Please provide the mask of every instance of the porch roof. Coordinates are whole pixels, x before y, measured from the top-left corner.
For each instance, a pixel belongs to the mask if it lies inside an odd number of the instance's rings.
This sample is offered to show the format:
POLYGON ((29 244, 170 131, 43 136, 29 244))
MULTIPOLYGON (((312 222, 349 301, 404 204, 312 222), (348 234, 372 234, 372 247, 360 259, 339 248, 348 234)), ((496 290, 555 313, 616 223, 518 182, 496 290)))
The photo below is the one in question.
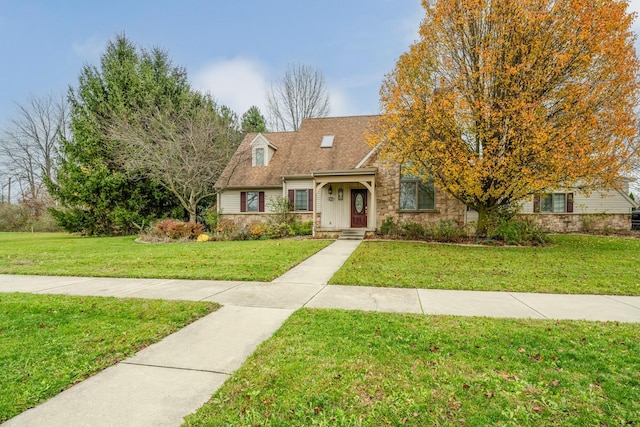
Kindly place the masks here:
POLYGON ((312 174, 313 177, 341 176, 367 175, 376 175, 377 168, 364 168, 360 169, 351 169, 335 170, 313 171, 312 174))

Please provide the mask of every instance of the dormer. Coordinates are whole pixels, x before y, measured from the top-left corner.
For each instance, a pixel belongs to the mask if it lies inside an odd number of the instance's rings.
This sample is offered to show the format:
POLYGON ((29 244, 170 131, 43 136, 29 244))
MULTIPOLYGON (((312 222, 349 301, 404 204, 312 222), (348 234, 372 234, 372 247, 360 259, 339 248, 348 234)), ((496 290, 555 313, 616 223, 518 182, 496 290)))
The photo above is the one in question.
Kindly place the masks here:
POLYGON ((268 166, 268 165, 274 154, 277 149, 277 147, 270 143, 265 136, 260 132, 253 140, 250 145, 252 153, 252 167, 268 166))

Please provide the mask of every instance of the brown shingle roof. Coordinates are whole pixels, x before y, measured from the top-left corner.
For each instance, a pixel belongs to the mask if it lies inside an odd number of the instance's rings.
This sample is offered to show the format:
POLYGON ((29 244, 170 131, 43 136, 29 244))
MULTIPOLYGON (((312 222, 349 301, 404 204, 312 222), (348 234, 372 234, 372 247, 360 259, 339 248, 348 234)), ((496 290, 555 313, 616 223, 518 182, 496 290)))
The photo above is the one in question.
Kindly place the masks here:
POLYGON ((258 134, 247 134, 216 184, 217 188, 234 187, 258 187, 281 186, 281 176, 309 175, 314 171, 338 170, 353 169, 373 148, 365 141, 365 133, 371 123, 377 116, 354 116, 350 117, 318 118, 305 119, 298 132, 263 133, 264 137, 277 148, 268 166, 262 167, 252 167, 250 144, 258 134), (334 135, 333 147, 321 149, 320 145, 324 135, 334 135))

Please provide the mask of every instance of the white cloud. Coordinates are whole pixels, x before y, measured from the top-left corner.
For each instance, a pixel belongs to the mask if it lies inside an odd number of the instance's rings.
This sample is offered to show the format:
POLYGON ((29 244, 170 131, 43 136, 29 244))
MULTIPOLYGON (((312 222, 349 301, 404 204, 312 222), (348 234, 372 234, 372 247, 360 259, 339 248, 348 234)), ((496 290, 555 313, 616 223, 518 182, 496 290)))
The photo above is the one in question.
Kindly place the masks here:
POLYGON ((105 48, 106 42, 105 40, 99 40, 94 37, 92 37, 82 42, 74 42, 72 46, 73 49, 76 54, 85 60, 89 62, 96 62, 99 60, 104 48, 105 48))
POLYGON ((227 60, 222 60, 210 63, 193 73, 192 84, 197 90, 210 93, 219 104, 228 106, 240 116, 254 105, 259 107, 263 115, 265 115, 265 107, 266 90, 268 86, 265 69, 259 62, 244 58, 239 57, 227 60))
POLYGON ((350 100, 347 94, 343 89, 335 87, 329 87, 328 89, 330 106, 330 112, 329 116, 333 117, 342 116, 346 116, 359 115, 360 113, 350 100))
MULTIPOLYGON (((218 104, 228 106, 240 116, 255 104, 266 118, 267 114, 266 103, 266 96, 271 80, 266 66, 257 61, 246 58, 238 57, 227 60, 221 60, 209 63, 192 74, 192 83, 195 89, 212 95, 218 104)), ((343 116, 363 114, 352 101, 349 94, 349 86, 327 85, 330 99, 330 116, 343 116)))

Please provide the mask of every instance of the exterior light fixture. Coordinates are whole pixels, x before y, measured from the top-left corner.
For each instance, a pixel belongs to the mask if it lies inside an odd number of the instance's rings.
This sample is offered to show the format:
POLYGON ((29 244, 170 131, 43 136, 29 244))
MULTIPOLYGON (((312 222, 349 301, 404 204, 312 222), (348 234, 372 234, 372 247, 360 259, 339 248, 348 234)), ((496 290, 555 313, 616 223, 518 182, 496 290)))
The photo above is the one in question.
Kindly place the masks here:
POLYGON ((339 188, 338 193, 338 200, 343 200, 343 198, 344 192, 342 188, 339 188))
POLYGON ((333 194, 333 189, 331 185, 330 185, 328 189, 328 194, 331 195, 333 194))

